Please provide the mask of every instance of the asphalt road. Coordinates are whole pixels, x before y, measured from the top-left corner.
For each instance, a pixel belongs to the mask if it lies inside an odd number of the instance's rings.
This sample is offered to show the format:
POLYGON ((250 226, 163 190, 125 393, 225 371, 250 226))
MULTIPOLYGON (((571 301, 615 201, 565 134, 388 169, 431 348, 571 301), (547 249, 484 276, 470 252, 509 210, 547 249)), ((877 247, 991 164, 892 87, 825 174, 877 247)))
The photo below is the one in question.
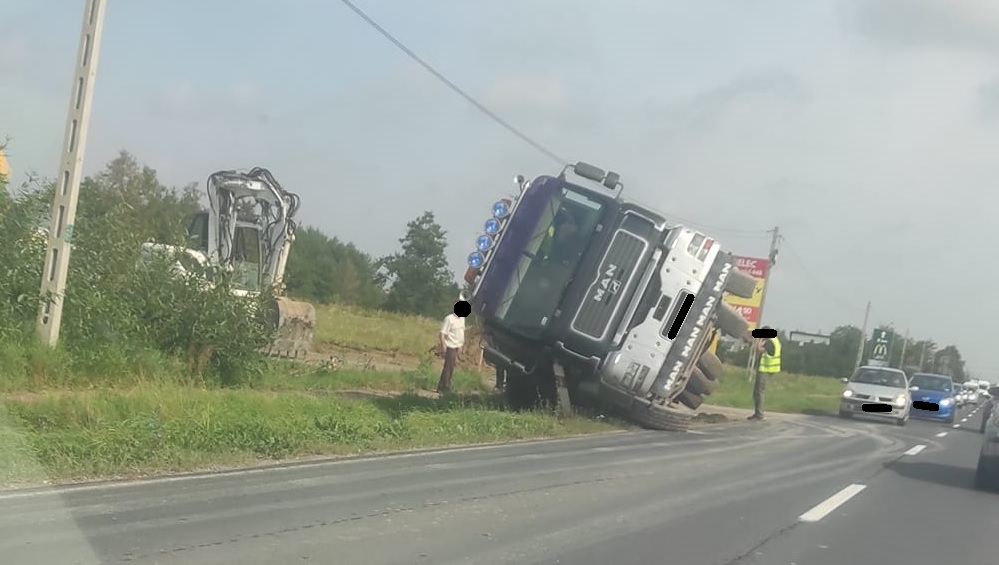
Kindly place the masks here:
POLYGON ((999 559, 999 495, 973 491, 971 484, 981 438, 978 411, 957 427, 915 420, 903 428, 888 424, 803 416, 757 423, 735 422, 688 434, 637 432, 599 437, 451 451, 124 484, 0 494, 0 561, 6 565, 120 563, 275 565, 297 563, 379 565, 476 563, 589 565, 671 563, 687 565, 842 565, 846 563, 949 563, 995 565, 999 559))

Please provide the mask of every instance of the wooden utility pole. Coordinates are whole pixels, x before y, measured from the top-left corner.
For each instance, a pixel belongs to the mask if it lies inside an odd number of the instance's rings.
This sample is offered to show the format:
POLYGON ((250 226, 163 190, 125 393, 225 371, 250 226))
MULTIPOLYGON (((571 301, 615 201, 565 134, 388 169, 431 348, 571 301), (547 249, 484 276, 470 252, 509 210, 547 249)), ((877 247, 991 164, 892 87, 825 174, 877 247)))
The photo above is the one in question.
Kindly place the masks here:
MULTIPOLYGON (((768 265, 766 273, 764 277, 764 283, 761 295, 760 304, 757 314, 757 327, 763 326, 763 315, 769 284, 770 277, 774 266, 776 257, 779 251, 778 247, 780 238, 779 230, 779 226, 775 226, 773 230, 769 230, 772 234, 771 246, 768 255, 768 265)), ((756 349, 751 347, 747 365, 747 373, 750 380, 753 376, 756 359, 756 349)))
POLYGON ((866 306, 862 329, 855 360, 855 370, 861 365, 862 357, 865 350, 866 342, 866 334, 868 326, 869 316, 872 302, 868 301, 866 306))

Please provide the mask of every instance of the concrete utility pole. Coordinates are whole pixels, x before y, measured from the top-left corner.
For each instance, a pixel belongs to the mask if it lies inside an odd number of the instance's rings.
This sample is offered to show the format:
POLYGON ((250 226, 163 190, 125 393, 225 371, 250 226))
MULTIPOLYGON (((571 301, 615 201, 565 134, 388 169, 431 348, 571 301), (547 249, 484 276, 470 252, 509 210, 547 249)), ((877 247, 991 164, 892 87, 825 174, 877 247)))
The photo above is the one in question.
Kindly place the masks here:
MULTIPOLYGON (((773 230, 769 230, 772 234, 771 246, 768 255, 768 266, 764 281, 757 317, 757 327, 763 326, 763 315, 770 278, 774 265, 776 257, 779 251, 778 247, 780 238, 779 230, 779 226, 775 226, 773 230)), ((756 349, 751 347, 747 365, 747 372, 750 379, 753 376, 756 358, 756 349)))
POLYGON ((855 362, 855 371, 861 364, 862 358, 866 344, 866 335, 871 307, 871 303, 869 300, 866 306, 862 329, 855 362))
POLYGON ((60 157, 60 173, 56 183, 55 194, 51 210, 45 262, 41 284, 42 297, 52 296, 52 301, 45 300, 40 308, 37 320, 37 331, 42 341, 51 346, 57 345, 59 335, 76 211, 83 168, 84 155, 91 111, 91 102, 99 55, 105 11, 106 0, 87 0, 83 20, 77 58, 74 73, 63 147, 60 157))
POLYGON ((898 368, 904 370, 906 366, 905 359, 906 350, 909 337, 909 330, 910 329, 906 328, 905 335, 903 340, 901 354, 898 368))

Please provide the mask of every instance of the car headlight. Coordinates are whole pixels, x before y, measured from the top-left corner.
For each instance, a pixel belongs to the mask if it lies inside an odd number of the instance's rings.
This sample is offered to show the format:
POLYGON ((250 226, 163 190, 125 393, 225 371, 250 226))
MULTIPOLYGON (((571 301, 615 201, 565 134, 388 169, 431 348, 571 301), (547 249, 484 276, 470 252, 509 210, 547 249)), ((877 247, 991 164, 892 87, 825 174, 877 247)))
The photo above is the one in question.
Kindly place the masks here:
POLYGON ((491 248, 493 244, 493 240, 490 236, 486 235, 481 235, 477 240, 476 245, 479 251, 485 252, 491 248))
POLYGON ((905 395, 903 394, 899 394, 895 399, 895 405, 899 407, 903 407, 906 405, 907 399, 905 395))
POLYGON ((849 398, 853 396, 853 391, 848 389, 843 392, 842 395, 845 398, 849 398))
POLYGON ((467 262, 469 266, 473 268, 477 268, 481 267, 483 263, 485 258, 483 254, 477 251, 471 253, 468 257, 467 262))
POLYGON ((954 403, 954 399, 952 398, 946 398, 940 401, 941 406, 949 406, 954 403))

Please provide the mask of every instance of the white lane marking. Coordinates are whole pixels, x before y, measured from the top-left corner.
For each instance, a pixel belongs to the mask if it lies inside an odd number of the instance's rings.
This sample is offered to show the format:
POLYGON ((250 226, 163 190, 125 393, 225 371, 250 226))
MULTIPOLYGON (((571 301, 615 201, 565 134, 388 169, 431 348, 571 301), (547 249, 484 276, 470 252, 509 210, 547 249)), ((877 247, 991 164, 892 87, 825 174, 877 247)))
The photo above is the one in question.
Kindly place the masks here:
POLYGON ((963 423, 967 422, 968 418, 966 417, 961 420, 961 423, 963 423))
POLYGON ((916 455, 926 448, 926 445, 920 444, 914 446, 905 452, 904 451, 904 455, 911 456, 916 455))
POLYGON ((830 497, 799 517, 799 521, 806 522, 817 522, 819 521, 865 489, 867 485, 857 484, 851 484, 836 494, 830 497))
POLYGON ((951 427, 955 429, 956 429, 960 428, 960 424, 955 424, 951 427))
POLYGON ((944 437, 949 433, 945 431, 937 434, 936 433, 936 437, 944 437))

